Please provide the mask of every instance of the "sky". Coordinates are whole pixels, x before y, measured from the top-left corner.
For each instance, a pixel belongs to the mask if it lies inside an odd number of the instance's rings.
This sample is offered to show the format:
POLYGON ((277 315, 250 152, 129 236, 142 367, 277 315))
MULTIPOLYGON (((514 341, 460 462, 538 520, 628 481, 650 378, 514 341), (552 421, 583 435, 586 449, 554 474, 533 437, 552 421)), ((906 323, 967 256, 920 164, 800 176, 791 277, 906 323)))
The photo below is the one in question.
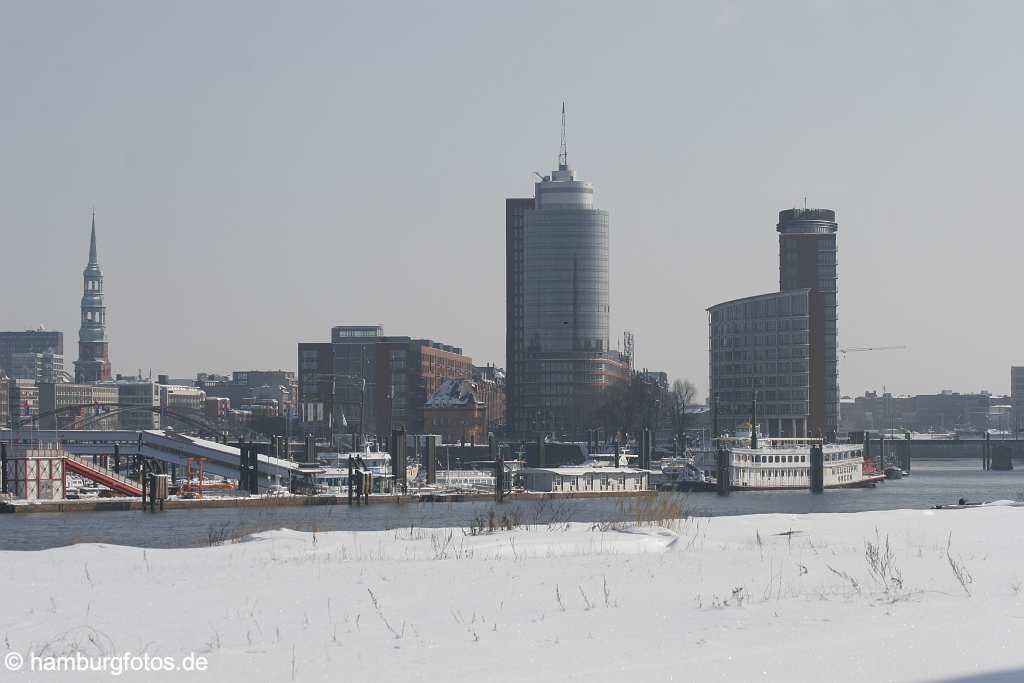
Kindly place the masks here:
POLYGON ((839 226, 839 346, 906 345, 905 350, 852 353, 840 360, 841 393, 1009 390, 1009 366, 1024 363, 1024 317, 1019 302, 1022 245, 1020 200, 1024 179, 1024 50, 1019 49, 1024 4, 989 2, 425 3, 263 2, 0 2, 0 188, 0 329, 63 329, 69 364, 74 357, 91 210, 95 207, 114 372, 191 376, 198 371, 295 368, 297 341, 327 341, 334 324, 382 324, 387 334, 427 337, 462 347, 476 362, 504 365, 504 198, 531 195, 535 171, 547 174, 557 163, 561 104, 566 102, 568 158, 611 216, 611 323, 613 339, 633 331, 638 365, 693 380, 704 397, 708 384, 706 308, 718 302, 778 290, 777 211, 803 205, 836 209, 839 226))

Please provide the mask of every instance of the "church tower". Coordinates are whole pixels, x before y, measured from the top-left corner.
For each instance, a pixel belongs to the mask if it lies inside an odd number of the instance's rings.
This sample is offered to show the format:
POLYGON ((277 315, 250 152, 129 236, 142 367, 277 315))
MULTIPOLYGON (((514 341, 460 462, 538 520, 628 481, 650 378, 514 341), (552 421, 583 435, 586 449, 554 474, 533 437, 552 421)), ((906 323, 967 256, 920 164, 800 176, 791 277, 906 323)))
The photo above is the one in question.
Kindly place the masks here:
POLYGON ((111 371, 109 357, 109 343, 106 331, 106 308, 103 301, 103 276, 98 264, 95 219, 93 212, 89 257, 88 263, 83 273, 84 287, 81 303, 81 323, 79 333, 79 357, 75 364, 75 383, 94 383, 111 379, 111 371))

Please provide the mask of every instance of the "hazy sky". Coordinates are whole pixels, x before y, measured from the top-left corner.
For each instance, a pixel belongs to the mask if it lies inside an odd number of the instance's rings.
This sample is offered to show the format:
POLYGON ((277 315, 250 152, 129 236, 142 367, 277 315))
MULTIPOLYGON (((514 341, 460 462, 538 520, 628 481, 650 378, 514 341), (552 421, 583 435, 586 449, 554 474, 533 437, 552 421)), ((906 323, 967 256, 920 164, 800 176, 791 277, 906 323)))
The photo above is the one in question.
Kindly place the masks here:
POLYGON ((906 344, 909 350, 852 354, 839 365, 844 395, 884 386, 894 392, 1008 391, 1010 364, 1024 364, 1024 314, 1020 307, 1024 170, 1023 4, 986 2, 778 3, 568 3, 533 3, 0 2, 0 185, 3 195, 0 330, 44 325, 64 331, 69 363, 76 355, 81 272, 87 261, 89 214, 95 204, 115 372, 192 373, 295 366, 297 341, 327 341, 331 325, 381 323, 387 333, 427 337, 462 346, 478 363, 504 363, 504 198, 531 194, 534 171, 549 172, 557 162, 560 102, 567 101, 569 162, 596 187, 598 205, 611 213, 612 335, 634 331, 639 365, 694 379, 703 397, 707 384, 707 307, 727 299, 778 290, 777 212, 804 202, 839 212, 840 346, 906 344))

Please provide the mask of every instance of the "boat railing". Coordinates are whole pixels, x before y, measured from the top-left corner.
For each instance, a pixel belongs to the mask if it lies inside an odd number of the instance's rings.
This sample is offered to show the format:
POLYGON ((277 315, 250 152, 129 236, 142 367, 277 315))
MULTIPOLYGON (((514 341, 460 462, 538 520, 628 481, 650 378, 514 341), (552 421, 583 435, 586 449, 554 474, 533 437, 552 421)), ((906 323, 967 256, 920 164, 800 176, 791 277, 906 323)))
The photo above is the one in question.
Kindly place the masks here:
MULTIPOLYGON (((816 437, 757 437, 758 445, 767 448, 784 448, 798 446, 809 446, 824 445, 824 439, 816 437)), ((750 437, 722 437, 718 440, 724 445, 730 445, 742 447, 749 447, 751 441, 750 437)))

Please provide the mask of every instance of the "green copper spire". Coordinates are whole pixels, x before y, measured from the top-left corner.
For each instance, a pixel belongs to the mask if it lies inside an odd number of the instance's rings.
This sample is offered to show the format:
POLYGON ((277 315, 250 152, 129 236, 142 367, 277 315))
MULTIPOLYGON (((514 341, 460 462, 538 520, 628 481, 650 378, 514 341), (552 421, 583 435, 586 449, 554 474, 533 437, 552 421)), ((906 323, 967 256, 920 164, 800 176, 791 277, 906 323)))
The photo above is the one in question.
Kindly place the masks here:
POLYGON ((94 265, 98 265, 97 254, 96 237, 95 214, 95 210, 92 213, 92 221, 90 245, 89 258, 88 265, 92 266, 94 265))

